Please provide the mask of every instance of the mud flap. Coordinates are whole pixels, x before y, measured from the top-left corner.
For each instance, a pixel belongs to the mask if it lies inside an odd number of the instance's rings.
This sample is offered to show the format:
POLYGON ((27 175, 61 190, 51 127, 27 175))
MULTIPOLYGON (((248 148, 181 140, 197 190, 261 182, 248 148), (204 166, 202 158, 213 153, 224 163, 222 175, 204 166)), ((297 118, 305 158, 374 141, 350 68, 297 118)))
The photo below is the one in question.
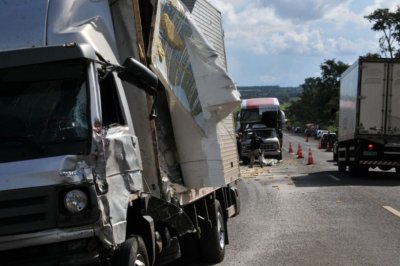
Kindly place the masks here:
POLYGON ((181 236, 187 233, 191 233, 195 231, 195 228, 192 221, 189 217, 183 210, 183 209, 175 205, 161 199, 152 196, 148 196, 146 204, 146 214, 153 218, 155 223, 159 221, 163 222, 172 228, 181 236))

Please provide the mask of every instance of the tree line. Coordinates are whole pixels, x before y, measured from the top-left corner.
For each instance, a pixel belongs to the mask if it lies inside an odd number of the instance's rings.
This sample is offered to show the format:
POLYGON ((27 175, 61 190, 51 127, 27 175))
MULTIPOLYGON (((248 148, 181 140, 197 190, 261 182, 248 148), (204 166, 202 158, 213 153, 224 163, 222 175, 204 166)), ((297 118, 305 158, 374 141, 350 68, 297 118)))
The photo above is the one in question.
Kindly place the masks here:
MULTIPOLYGON (((290 102, 286 107, 285 112, 291 126, 302 126, 308 123, 312 123, 319 124, 320 128, 326 128, 335 131, 338 124, 339 96, 340 80, 340 75, 350 66, 340 61, 334 59, 325 60, 320 66, 321 72, 320 77, 307 77, 301 86, 302 90, 297 100, 290 102)), ((400 6, 393 12, 386 8, 382 9, 378 9, 363 17, 373 24, 371 29, 382 34, 379 40, 380 53, 368 53, 363 57, 372 58, 400 58, 400 6)))

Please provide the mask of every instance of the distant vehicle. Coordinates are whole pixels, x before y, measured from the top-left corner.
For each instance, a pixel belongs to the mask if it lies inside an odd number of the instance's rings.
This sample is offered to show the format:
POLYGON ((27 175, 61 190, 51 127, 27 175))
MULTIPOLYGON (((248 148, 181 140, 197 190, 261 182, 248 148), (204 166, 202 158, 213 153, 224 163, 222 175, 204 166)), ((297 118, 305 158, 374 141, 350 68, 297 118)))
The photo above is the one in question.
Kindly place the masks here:
POLYGON ((330 131, 326 130, 317 130, 316 133, 315 139, 320 139, 323 133, 327 133, 330 131))
POLYGON ((323 133, 320 139, 320 145, 321 149, 325 149, 328 147, 328 143, 332 148, 334 142, 337 140, 337 137, 335 133, 323 133))
POLYGON ((400 60, 387 58, 383 59, 369 59, 361 57, 342 74, 340 81, 340 96, 338 150, 338 170, 343 173, 349 165, 350 175, 359 175, 368 171, 370 167, 374 168, 377 167, 383 170, 396 169, 396 173, 400 174, 400 107, 399 103, 400 95, 400 60))
POLYGON ((257 124, 261 124, 265 127, 270 128, 275 128, 280 144, 280 149, 282 146, 283 136, 282 132, 283 126, 285 122, 285 116, 284 112, 280 109, 280 105, 277 98, 269 97, 271 98, 255 98, 242 100, 240 114, 239 119, 240 123, 240 127, 239 131, 242 132, 247 129, 252 127, 252 125, 257 124))
POLYGON ((300 127, 296 127, 294 130, 294 133, 302 133, 302 129, 300 127))
POLYGON ((277 133, 275 128, 269 128, 256 126, 250 129, 245 130, 243 133, 243 140, 241 144, 241 152, 240 156, 244 164, 246 164, 249 162, 251 154, 250 146, 251 138, 252 134, 256 133, 258 137, 262 138, 263 144, 262 142, 261 148, 264 153, 264 158, 274 158, 278 160, 282 160, 282 152, 281 147, 277 133))

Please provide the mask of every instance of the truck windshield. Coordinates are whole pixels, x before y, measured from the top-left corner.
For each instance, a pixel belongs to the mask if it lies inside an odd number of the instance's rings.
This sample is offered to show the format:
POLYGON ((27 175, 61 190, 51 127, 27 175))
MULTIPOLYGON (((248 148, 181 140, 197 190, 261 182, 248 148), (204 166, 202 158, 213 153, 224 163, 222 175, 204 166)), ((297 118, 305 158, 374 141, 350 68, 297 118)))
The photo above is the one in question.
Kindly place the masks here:
POLYGON ((5 69, 0 69, 0 162, 4 162, 22 160, 68 154, 86 154, 90 147, 90 134, 88 90, 86 84, 86 68, 84 62, 76 60, 71 61, 34 65, 5 69))
POLYGON ((260 122, 261 120, 261 115, 259 114, 259 110, 258 108, 256 109, 242 109, 240 112, 240 122, 243 123, 260 122))

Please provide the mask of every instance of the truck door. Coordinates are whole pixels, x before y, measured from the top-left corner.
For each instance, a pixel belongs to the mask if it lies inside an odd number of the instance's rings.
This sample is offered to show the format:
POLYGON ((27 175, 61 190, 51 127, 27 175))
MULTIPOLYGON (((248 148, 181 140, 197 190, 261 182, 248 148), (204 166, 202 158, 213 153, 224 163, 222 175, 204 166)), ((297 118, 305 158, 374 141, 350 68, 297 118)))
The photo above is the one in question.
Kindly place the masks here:
POLYGON ((386 133, 390 135, 400 135, 400 77, 400 63, 391 63, 389 69, 388 98, 387 118, 386 129, 386 133))
POLYGON ((359 112, 360 116, 358 125, 360 134, 383 134, 385 121, 386 95, 386 78, 387 64, 372 62, 364 62, 361 67, 361 78, 359 104, 360 108, 359 112))

